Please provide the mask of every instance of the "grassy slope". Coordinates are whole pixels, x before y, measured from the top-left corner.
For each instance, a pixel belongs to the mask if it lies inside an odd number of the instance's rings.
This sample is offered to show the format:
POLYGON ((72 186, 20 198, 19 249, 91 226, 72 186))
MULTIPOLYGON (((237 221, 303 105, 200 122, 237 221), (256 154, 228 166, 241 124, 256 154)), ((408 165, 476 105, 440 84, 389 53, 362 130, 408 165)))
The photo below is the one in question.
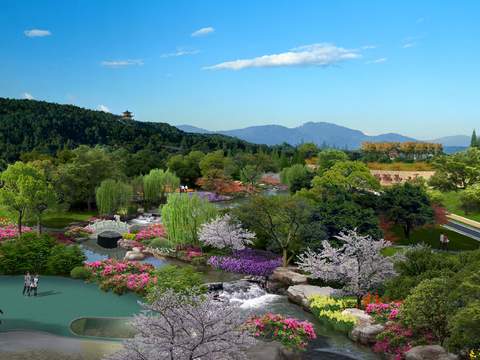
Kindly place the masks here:
POLYGON ((393 231, 398 238, 394 243, 397 245, 412 245, 424 242, 434 248, 439 249, 440 245, 439 238, 442 233, 448 236, 449 240, 449 250, 472 250, 480 248, 480 242, 465 236, 441 227, 439 225, 434 227, 426 227, 414 230, 410 238, 411 239, 406 239, 402 231, 399 227, 394 228, 393 231))
POLYGON ((466 218, 480 222, 480 213, 470 213, 466 214, 465 211, 460 208, 460 201, 461 191, 454 191, 450 192, 442 193, 443 197, 443 203, 449 212, 458 215, 466 217, 466 218))

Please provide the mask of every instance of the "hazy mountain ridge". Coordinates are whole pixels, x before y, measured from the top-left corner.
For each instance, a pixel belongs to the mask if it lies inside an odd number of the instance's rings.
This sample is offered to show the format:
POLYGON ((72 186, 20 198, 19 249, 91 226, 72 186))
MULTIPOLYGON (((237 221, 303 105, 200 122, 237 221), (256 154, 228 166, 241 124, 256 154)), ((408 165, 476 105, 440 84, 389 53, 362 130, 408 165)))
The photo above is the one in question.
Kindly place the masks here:
MULTIPOLYGON (((388 133, 376 135, 368 135, 359 130, 349 128, 331 123, 323 122, 308 122, 300 126, 292 128, 279 125, 267 125, 253 126, 239 129, 220 131, 212 131, 189 125, 179 125, 178 128, 186 132, 207 134, 216 133, 235 137, 250 142, 259 144, 274 145, 280 144, 285 142, 294 145, 304 142, 313 142, 320 146, 325 145, 341 148, 356 149, 360 147, 362 143, 367 141, 376 142, 390 142, 425 141, 395 133, 388 133)), ((453 135, 431 140, 432 142, 441 143, 446 148, 447 152, 449 147, 462 148, 468 146, 470 142, 470 137, 465 135, 453 135)))

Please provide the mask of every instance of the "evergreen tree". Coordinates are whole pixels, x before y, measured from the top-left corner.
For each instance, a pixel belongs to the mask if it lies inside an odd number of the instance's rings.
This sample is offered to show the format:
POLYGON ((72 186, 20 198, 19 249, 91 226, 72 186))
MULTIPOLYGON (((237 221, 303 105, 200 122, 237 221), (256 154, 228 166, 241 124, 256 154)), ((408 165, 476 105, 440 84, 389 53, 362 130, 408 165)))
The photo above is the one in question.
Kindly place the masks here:
POLYGON ((470 148, 471 147, 478 147, 479 145, 479 140, 477 138, 475 128, 472 133, 471 140, 470 148))

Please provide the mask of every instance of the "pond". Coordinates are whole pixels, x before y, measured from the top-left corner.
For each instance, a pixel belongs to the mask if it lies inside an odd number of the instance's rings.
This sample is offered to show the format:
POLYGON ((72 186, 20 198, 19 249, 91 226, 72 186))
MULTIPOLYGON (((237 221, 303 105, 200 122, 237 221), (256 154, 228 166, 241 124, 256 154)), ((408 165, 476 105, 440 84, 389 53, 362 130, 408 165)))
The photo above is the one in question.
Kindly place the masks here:
POLYGON ((97 285, 85 283, 81 280, 59 277, 41 276, 39 284, 37 297, 22 296, 23 282, 23 276, 0 276, 1 309, 4 313, 1 318, 0 331, 19 330, 30 330, 43 331, 53 334, 65 336, 74 336, 70 330, 70 323, 77 318, 88 317, 102 317, 127 318, 140 311, 137 295, 129 294, 121 296, 99 290, 97 285))

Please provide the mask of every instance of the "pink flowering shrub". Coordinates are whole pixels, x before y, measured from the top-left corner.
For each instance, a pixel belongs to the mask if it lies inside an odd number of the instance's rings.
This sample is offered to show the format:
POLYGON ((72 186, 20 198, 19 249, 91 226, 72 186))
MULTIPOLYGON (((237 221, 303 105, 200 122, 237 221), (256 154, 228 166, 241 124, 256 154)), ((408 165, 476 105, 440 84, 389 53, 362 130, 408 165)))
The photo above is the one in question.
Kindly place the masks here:
POLYGON ((433 343, 433 335, 429 333, 417 333, 401 324, 401 322, 397 321, 387 323, 384 331, 377 336, 377 341, 373 347, 373 352, 383 353, 392 355, 394 360, 401 360, 405 359, 405 352, 409 351, 413 347, 419 345, 427 345, 433 343))
POLYGON ((91 272, 91 279, 99 283, 100 288, 105 291, 111 290, 118 294, 122 294, 128 291, 131 291, 141 295, 145 295, 148 286, 157 283, 157 277, 152 275, 154 268, 152 265, 131 261, 118 261, 111 258, 106 260, 85 263, 85 267, 91 272))
MULTIPOLYGON (((18 236, 18 229, 16 225, 10 224, 9 225, 3 226, 0 227, 0 241, 6 240, 14 238, 18 236)), ((31 232, 33 231, 33 229, 29 227, 25 226, 22 226, 22 233, 31 232)))
POLYGON ((365 309, 366 313, 372 316, 375 322, 383 324, 388 321, 397 320, 401 303, 399 302, 393 302, 389 303, 368 303, 365 309))
POLYGON ((262 338, 266 340, 273 340, 278 341, 288 348, 296 350, 304 350, 308 344, 309 341, 316 338, 315 330, 311 322, 305 321, 300 321, 294 318, 290 318, 277 314, 268 313, 262 316, 252 316, 245 324, 246 328, 256 337, 262 338))
POLYGON ((166 231, 163 225, 161 224, 153 224, 151 225, 150 225, 146 228, 141 230, 136 234, 135 239, 135 240, 140 241, 152 239, 157 238, 164 238, 166 235, 166 231))

